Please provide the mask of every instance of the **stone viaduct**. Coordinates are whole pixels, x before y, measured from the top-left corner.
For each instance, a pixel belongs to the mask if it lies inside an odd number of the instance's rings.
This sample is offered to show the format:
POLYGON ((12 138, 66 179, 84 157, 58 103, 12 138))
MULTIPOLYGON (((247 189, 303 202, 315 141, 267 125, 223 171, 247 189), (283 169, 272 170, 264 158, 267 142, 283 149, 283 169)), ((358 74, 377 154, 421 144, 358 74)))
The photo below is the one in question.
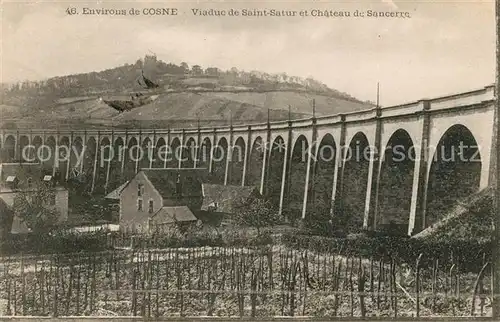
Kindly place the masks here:
POLYGON ((457 201, 489 185, 492 171, 494 122, 494 86, 488 86, 478 90, 406 104, 351 113, 305 119, 213 128, 61 131, 53 130, 1 130, 2 162, 39 161, 62 180, 70 180, 74 171, 87 175, 88 189, 95 194, 109 192, 142 168, 207 168, 213 182, 234 185, 254 185, 275 204, 281 213, 303 219, 319 210, 329 213, 332 218, 344 215, 346 224, 361 229, 397 228, 405 233, 414 234, 436 221, 457 201), (161 157, 160 152, 168 151, 171 157, 161 157))

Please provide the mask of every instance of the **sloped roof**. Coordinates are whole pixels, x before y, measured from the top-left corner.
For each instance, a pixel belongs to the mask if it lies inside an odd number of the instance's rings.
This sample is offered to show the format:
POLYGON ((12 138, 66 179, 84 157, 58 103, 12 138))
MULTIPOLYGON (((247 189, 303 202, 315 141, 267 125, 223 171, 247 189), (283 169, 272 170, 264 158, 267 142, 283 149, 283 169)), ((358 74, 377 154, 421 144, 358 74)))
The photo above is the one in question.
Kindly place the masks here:
POLYGON ((158 192, 165 198, 169 198, 173 196, 178 196, 176 192, 177 180, 180 179, 181 189, 181 197, 202 197, 202 180, 203 174, 207 169, 143 169, 142 171, 158 192))
POLYGON ((160 208, 156 213, 151 216, 151 219, 157 224, 167 224, 179 222, 188 222, 197 221, 196 217, 187 206, 179 206, 169 207, 163 206, 165 207, 160 208))
MULTIPOLYGON (((13 182, 14 180, 18 182, 17 186, 15 190, 21 189, 24 190, 31 187, 28 184, 28 179, 31 179, 33 183, 40 182, 48 175, 46 174, 52 174, 52 170, 44 168, 40 163, 0 163, 0 190, 3 192, 8 191, 12 191, 8 185, 8 181, 13 182)), ((63 187, 60 186, 55 189, 60 189, 63 187)))
POLYGON ((260 195, 256 186, 237 186, 213 184, 207 184, 203 183, 203 192, 204 196, 201 210, 231 213, 235 211, 235 206, 237 206, 239 202, 248 200, 253 195, 260 195))
POLYGON ((45 174, 39 163, 2 163, 0 166, 0 179, 2 184, 5 184, 8 178, 17 178, 21 186, 27 178, 42 179, 45 174))
POLYGON ((11 231, 11 233, 16 234, 22 234, 27 233, 31 231, 24 222, 22 222, 20 218, 18 216, 14 216, 13 219, 11 231))
POLYGON ((120 198, 121 193, 126 186, 129 182, 130 181, 127 181, 114 190, 107 195, 106 194, 105 199, 119 200, 120 198))

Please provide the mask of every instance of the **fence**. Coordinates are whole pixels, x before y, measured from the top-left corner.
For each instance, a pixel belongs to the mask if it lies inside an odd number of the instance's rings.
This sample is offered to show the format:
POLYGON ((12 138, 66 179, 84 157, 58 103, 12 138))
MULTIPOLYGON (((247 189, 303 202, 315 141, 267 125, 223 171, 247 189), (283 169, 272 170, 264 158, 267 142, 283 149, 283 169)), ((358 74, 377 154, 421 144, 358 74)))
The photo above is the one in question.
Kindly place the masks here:
POLYGON ((378 260, 363 259, 347 254, 300 251, 282 247, 237 248, 233 247, 204 247, 161 250, 116 250, 97 253, 3 258, 0 268, 4 271, 0 276, 0 298, 5 308, 1 315, 65 316, 136 316, 147 317, 184 316, 263 317, 275 316, 372 317, 487 316, 491 314, 491 266, 486 261, 479 273, 465 273, 451 261, 432 260, 432 266, 422 267, 423 254, 413 265, 402 264, 390 257, 378 260))

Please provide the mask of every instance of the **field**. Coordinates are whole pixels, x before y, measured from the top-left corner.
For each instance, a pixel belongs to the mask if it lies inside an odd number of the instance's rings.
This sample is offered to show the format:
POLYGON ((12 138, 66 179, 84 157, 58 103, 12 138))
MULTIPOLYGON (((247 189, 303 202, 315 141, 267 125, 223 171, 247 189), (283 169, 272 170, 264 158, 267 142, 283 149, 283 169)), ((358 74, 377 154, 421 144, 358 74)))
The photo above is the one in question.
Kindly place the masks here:
POLYGON ((362 259, 345 254, 323 254, 272 246, 256 248, 193 248, 131 251, 133 250, 117 250, 99 253, 33 257, 3 258, 0 270, 0 301, 4 311, 0 315, 46 315, 55 316, 82 315, 141 316, 148 317, 171 316, 353 316, 421 317, 426 316, 489 316, 491 312, 489 296, 491 281, 487 262, 479 274, 462 272, 453 262, 433 260, 431 267, 421 267, 418 263, 408 266, 391 259, 379 260, 362 259))

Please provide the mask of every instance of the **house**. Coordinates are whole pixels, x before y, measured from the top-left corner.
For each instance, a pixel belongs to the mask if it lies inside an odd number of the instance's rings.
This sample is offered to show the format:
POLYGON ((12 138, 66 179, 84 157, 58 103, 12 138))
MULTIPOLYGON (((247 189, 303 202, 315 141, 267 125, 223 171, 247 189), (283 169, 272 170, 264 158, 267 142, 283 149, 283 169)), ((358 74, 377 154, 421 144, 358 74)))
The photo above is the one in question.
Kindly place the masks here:
POLYGON ((191 69, 191 74, 194 76, 198 76, 203 75, 203 70, 200 65, 193 65, 191 69))
POLYGON ((220 70, 218 68, 214 67, 207 67, 205 71, 205 74, 209 76, 215 76, 213 77, 219 76, 220 72, 220 70))
POLYGON ((231 221, 231 214, 235 213, 241 205, 252 200, 252 199, 260 196, 259 190, 254 186, 237 186, 214 184, 204 184, 202 185, 203 191, 203 203, 201 208, 202 212, 199 217, 204 221, 215 225, 224 224, 229 224, 231 221))
MULTIPOLYGON (((53 176, 45 171, 39 163, 2 163, 0 166, 0 198, 4 206, 0 207, 3 213, 7 211, 5 205, 9 208, 13 206, 16 195, 20 193, 36 193, 40 186, 36 184, 42 182, 51 186, 54 193, 48 202, 50 206, 54 207, 59 214, 59 222, 67 221, 68 215, 68 190, 57 183, 53 176)), ((11 229, 11 233, 24 233, 29 232, 28 227, 16 216, 14 216, 11 229)))
POLYGON ((164 230, 166 226, 176 226, 197 223, 196 215, 200 210, 203 202, 202 181, 207 169, 170 169, 166 169, 143 169, 132 179, 127 183, 119 193, 120 203, 120 211, 119 218, 120 228, 124 229, 131 228, 137 231, 153 231, 160 227, 164 230))
POLYGON ((190 227, 194 224, 198 222, 198 219, 193 213, 187 206, 174 206, 170 207, 163 207, 160 209, 149 218, 148 227, 149 231, 165 233, 165 232, 180 229, 181 231, 190 227))

